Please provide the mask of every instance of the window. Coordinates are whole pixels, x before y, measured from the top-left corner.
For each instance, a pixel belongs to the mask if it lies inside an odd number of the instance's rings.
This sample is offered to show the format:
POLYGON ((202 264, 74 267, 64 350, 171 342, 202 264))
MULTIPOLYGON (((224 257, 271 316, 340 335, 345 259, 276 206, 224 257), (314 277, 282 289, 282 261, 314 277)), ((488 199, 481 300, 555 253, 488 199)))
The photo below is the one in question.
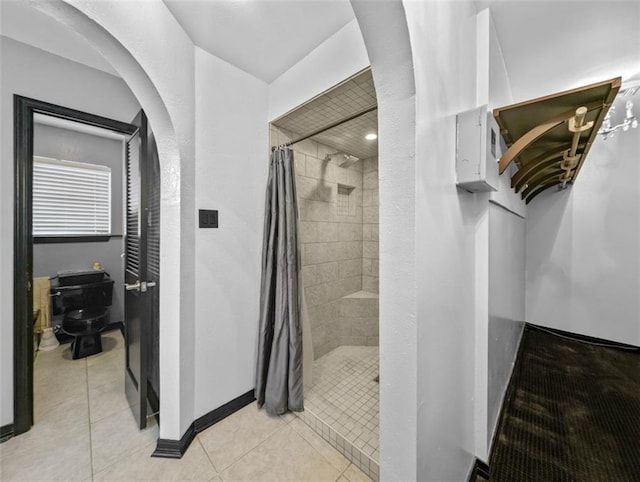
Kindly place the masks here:
POLYGON ((109 235, 111 230, 111 169, 106 166, 46 158, 34 156, 33 169, 33 236, 102 236, 109 235))

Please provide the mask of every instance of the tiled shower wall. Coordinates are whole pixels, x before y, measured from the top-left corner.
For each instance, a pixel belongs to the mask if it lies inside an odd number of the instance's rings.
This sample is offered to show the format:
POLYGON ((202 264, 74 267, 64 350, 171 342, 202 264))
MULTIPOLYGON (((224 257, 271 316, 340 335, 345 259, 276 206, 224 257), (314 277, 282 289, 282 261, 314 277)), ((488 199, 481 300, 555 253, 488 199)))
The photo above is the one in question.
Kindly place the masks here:
POLYGON ((379 293, 379 200, 378 177, 378 157, 363 160, 363 249, 362 272, 362 289, 371 293, 379 293))
MULTIPOLYGON (((300 241, 305 295, 310 321, 315 359, 343 344, 365 344, 367 338, 352 336, 354 322, 341 318, 341 304, 343 297, 362 290, 363 276, 363 166, 365 162, 360 161, 347 168, 339 167, 334 161, 324 161, 327 154, 335 153, 336 149, 308 139, 292 146, 294 153, 299 214, 300 241)), ((271 145, 278 145, 296 136, 271 126, 271 145)), ((377 327, 369 341, 377 340, 377 327)))

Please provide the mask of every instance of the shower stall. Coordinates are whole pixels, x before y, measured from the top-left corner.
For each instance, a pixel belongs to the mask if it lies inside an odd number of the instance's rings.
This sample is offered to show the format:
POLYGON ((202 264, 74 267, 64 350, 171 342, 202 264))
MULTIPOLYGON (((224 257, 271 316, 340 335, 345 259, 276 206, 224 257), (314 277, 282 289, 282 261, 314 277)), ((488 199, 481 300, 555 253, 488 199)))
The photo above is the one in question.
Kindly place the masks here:
MULTIPOLYGON (((369 142, 367 151, 353 152, 335 149, 339 142, 324 143, 316 137, 290 144, 294 157, 299 229, 298 241, 301 257, 304 298, 302 318, 305 355, 305 374, 304 411, 295 414, 375 481, 379 476, 379 402, 378 305, 378 171, 377 144, 369 142)), ((271 145, 287 144, 301 136, 276 124, 271 126, 271 145)), ((333 136, 331 131, 324 133, 325 138, 333 136)))
MULTIPOLYGON (((378 305, 378 233, 377 158, 369 158, 345 167, 312 155, 314 141, 305 141, 312 150, 305 153, 293 146, 295 156, 304 158, 304 174, 301 160, 296 162, 302 257, 303 282, 314 357, 312 379, 305 387, 305 411, 301 415, 307 423, 373 478, 379 462, 378 305), (316 173, 320 178, 309 177, 316 173)), ((322 153, 323 146, 319 143, 316 148, 322 153)))
POLYGON ((370 72, 366 71, 305 105, 272 123, 270 135, 272 146, 288 144, 294 153, 299 225, 298 245, 300 250, 304 291, 303 336, 305 340, 305 364, 312 364, 305 372, 304 411, 296 414, 321 436, 374 480, 379 479, 379 359, 378 274, 379 266, 378 233, 378 172, 377 141, 369 139, 377 129, 377 114, 375 110, 375 92, 370 72), (332 110, 339 110, 337 116, 346 111, 364 113, 346 116, 346 121, 333 123, 327 129, 316 129, 332 110))

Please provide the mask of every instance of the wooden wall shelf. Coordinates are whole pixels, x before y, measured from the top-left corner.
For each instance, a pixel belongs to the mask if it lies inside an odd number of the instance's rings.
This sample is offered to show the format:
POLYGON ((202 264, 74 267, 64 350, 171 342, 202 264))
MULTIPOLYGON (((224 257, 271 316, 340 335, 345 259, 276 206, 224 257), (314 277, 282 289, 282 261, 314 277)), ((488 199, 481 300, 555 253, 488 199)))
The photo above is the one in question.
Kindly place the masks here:
POLYGON ((493 114, 501 130, 501 134, 508 148, 499 160, 499 174, 503 173, 511 163, 515 162, 518 169, 511 179, 511 186, 528 203, 542 192, 554 186, 564 187, 574 182, 581 168, 600 127, 621 86, 621 77, 610 80, 500 108, 494 109, 493 114))

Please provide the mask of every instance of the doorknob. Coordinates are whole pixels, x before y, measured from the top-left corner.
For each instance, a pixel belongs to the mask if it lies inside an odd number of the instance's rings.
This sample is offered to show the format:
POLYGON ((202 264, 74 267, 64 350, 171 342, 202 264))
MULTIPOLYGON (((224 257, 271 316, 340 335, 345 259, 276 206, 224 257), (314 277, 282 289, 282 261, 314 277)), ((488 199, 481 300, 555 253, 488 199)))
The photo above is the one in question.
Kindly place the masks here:
POLYGON ((125 282, 125 289, 128 291, 135 291, 146 292, 148 288, 155 287, 157 283, 152 281, 150 282, 141 281, 137 280, 135 284, 126 284, 125 282))
POLYGON ((125 283, 125 289, 128 291, 140 291, 141 285, 140 281, 139 280, 134 284, 129 284, 125 283))
POLYGON ((143 282, 145 281, 141 282, 140 291, 142 292, 146 292, 147 290, 147 288, 155 287, 156 285, 156 283, 151 281, 149 282, 143 282))

